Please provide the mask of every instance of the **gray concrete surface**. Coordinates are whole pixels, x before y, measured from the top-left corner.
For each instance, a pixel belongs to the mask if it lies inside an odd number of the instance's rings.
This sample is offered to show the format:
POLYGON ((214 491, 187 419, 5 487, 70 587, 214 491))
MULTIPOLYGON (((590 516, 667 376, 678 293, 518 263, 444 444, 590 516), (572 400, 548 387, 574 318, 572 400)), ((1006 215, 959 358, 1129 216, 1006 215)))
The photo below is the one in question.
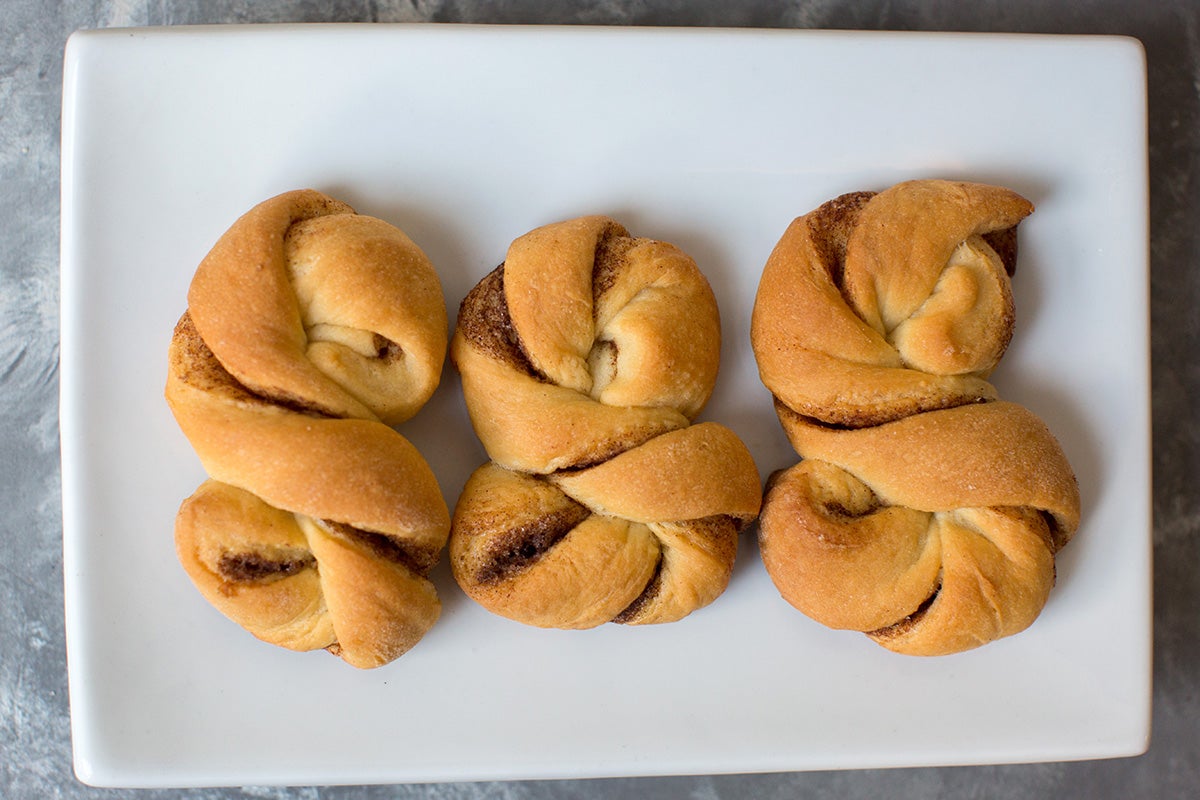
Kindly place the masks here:
POLYGON ((1130 34, 1145 42, 1149 68, 1153 357, 1155 602, 1154 733, 1149 754, 1133 759, 1043 765, 523 783, 138 792, 141 797, 352 798, 418 797, 585 798, 884 797, 893 798, 1176 798, 1200 796, 1200 725, 1200 580, 1200 489, 1200 355, 1200 232, 1200 3, 1179 0, 1135 4, 1124 0, 909 0, 730 1, 626 0, 472 2, 468 0, 213 0, 2 0, 0 9, 0 352, 0 798, 116 797, 130 793, 89 789, 72 774, 62 602, 61 522, 57 419, 59 139, 63 44, 71 31, 82 28, 224 22, 335 21, 410 21, 693 25, 1130 34))

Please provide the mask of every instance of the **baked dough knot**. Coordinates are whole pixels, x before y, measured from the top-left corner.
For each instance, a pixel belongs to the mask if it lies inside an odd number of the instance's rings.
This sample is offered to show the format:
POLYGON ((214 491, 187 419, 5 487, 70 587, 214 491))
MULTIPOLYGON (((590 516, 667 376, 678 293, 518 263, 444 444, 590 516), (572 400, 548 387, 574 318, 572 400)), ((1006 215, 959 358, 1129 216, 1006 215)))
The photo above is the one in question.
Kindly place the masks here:
POLYGON ((717 374, 720 344, 718 309, 711 289, 692 259, 673 245, 633 236, 608 217, 590 216, 541 227, 513 241, 502 265, 486 276, 463 301, 451 345, 472 423, 491 460, 470 477, 454 512, 449 555, 455 577, 467 594, 493 613, 540 627, 589 628, 610 621, 638 624, 675 621, 712 602, 729 584, 740 530, 758 515, 762 486, 750 452, 730 429, 715 423, 690 424, 710 397, 717 374))
POLYGON ((863 631, 886 648, 915 656, 960 652, 1025 629, 1040 614, 1055 579, 1055 555, 1079 527, 1080 502, 1076 478, 1058 442, 1036 414, 1000 399, 987 379, 1008 346, 1015 318, 1010 280, 1015 265, 1017 225, 1034 207, 1007 188, 927 179, 900 184, 880 193, 847 194, 792 222, 764 267, 752 318, 752 342, 762 380, 773 394, 779 419, 802 462, 769 479, 760 528, 760 550, 769 574, 785 600, 828 627, 863 631))
POLYGON ((318 192, 304 189, 271 198, 246 213, 223 235, 197 268, 188 293, 188 309, 177 325, 170 347, 166 397, 176 418, 210 477, 181 507, 176 522, 176 549, 186 572, 211 604, 262 640, 294 650, 328 649, 360 669, 383 665, 409 650, 437 620, 441 605, 428 575, 448 537, 449 513, 433 473, 416 448, 390 426, 410 418, 437 388, 447 343, 447 319, 440 282, 425 254, 401 231, 318 192))

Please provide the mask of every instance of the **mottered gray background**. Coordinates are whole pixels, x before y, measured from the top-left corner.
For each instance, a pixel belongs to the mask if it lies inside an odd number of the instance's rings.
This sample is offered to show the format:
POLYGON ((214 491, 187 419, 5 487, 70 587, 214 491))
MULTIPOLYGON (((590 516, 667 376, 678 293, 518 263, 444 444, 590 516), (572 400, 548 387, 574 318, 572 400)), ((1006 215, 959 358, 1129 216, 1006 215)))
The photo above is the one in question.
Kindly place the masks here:
POLYGON ((1078 763, 726 776, 393 786, 211 789, 140 791, 138 797, 240 798, 696 798, 1027 798, 1183 798, 1200 794, 1200 580, 1200 495, 1196 478, 1200 469, 1200 319, 1200 169, 1200 1, 1179 0, 1133 3, 1123 0, 786 0, 589 0, 578 2, 543 0, 260 0, 4 0, 0 5, 0 234, 0 798, 83 798, 128 796, 130 792, 86 788, 72 774, 63 608, 58 422, 59 159, 63 49, 68 34, 82 28, 211 23, 316 22, 436 22, 788 27, 801 28, 1126 34, 1140 38, 1147 52, 1149 101, 1155 591, 1153 736, 1150 751, 1142 757, 1078 763))

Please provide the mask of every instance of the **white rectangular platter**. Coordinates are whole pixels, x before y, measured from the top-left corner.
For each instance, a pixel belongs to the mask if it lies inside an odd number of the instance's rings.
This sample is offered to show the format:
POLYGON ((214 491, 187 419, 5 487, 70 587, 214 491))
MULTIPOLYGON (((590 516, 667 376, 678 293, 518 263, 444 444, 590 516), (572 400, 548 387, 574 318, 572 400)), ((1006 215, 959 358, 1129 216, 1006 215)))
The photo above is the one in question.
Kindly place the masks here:
MULTIPOLYGON (((124 786, 355 783, 713 773, 1079 759, 1137 754, 1147 747, 1150 720, 1151 584, 1146 110, 1144 52, 1132 39, 728 30, 424 26, 231 27, 82 32, 67 45, 63 127, 61 412, 66 610, 75 770, 86 783, 124 786), (195 266, 231 221, 259 201, 290 188, 315 187, 401 227, 426 250, 441 274, 451 318, 470 286, 502 260, 509 241, 535 226, 585 213, 609 213, 637 234, 673 242, 693 256, 713 284, 723 315, 722 373, 704 418, 726 422, 748 442, 763 475, 794 463, 748 348, 749 312, 763 262, 790 220, 837 195, 919 176, 1001 182, 1032 199, 1038 211, 1021 226, 1017 335, 994 381, 1003 397, 1031 406, 1059 436, 1082 484, 1084 525, 1059 559, 1058 583, 1042 616, 1028 632, 961 655, 931 660, 893 656, 858 634, 826 630, 783 603, 760 564, 753 530, 745 534, 730 589, 715 604, 674 625, 643 628, 610 625, 584 632, 539 631, 490 615, 460 593, 444 563, 433 573, 445 606, 438 625, 412 652, 378 671, 358 672, 325 653, 295 654, 260 643, 207 605, 174 558, 174 512, 205 476, 162 399, 168 342, 195 266)), ((452 367, 430 406, 402 429, 430 459, 450 506, 484 454, 471 432, 452 367)))

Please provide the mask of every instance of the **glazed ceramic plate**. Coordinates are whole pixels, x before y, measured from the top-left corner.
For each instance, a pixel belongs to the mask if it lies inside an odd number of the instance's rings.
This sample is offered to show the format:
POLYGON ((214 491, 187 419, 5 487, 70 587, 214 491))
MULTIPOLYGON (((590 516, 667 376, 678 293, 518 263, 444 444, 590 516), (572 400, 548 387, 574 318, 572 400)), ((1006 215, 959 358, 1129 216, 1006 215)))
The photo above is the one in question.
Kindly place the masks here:
MULTIPOLYGON (((1078 759, 1139 754, 1147 745, 1150 703, 1151 609, 1145 75, 1142 48, 1129 39, 765 31, 427 26, 285 26, 100 31, 73 35, 67 48, 63 126, 62 433, 66 614, 75 770, 85 782, 104 785, 311 784, 717 773, 1078 759), (545 223, 587 213, 611 214, 637 234, 667 240, 690 252, 711 280, 722 310, 723 358, 718 387, 702 418, 726 422, 748 442, 763 475, 794 463, 747 345, 750 307, 763 262, 790 220, 836 195, 931 176, 1004 183, 1032 199, 1038 211, 1021 226, 1017 335, 994 381, 1002 396, 1033 408, 1060 438, 1082 484, 1083 526, 1059 559, 1058 583, 1043 614, 1029 631, 971 652, 935 660, 894 656, 858 634, 825 630, 781 601, 759 561, 753 530, 745 534, 730 589, 716 603, 675 625, 566 632, 531 629, 487 613, 458 591, 444 562, 433 575, 445 605, 441 621, 413 651, 382 669, 361 673, 323 652, 299 654, 264 645, 218 614, 189 583, 172 550, 174 512, 205 476, 163 401, 167 346, 195 266, 224 229, 253 204, 290 188, 316 187, 407 230, 438 266, 451 312, 519 234, 545 223)), ((484 454, 468 425, 456 375, 449 366, 434 401, 402 430, 429 457, 450 505, 484 454)))

